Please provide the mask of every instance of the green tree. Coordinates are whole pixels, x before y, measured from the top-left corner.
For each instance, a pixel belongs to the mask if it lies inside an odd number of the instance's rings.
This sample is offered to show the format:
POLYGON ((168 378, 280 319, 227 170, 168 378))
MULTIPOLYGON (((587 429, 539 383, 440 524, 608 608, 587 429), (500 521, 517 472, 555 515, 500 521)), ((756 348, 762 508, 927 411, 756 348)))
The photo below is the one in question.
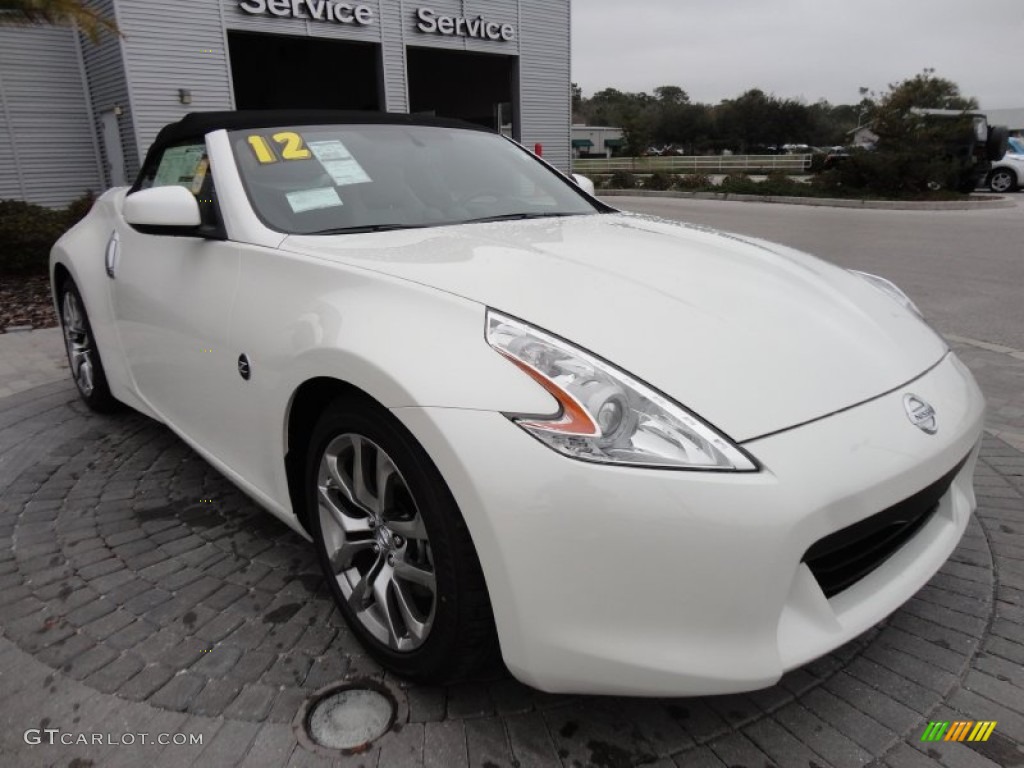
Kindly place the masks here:
POLYGON ((735 99, 723 101, 715 110, 715 114, 718 138, 726 141, 743 152, 748 152, 750 148, 769 143, 778 132, 777 125, 779 119, 777 101, 765 94, 762 90, 755 88, 747 91, 735 99))
POLYGON ((857 153, 831 171, 820 175, 820 183, 827 186, 865 190, 884 195, 918 195, 945 189, 970 190, 987 169, 988 160, 977 154, 972 118, 968 113, 977 109, 977 101, 961 93, 956 83, 934 75, 934 70, 927 69, 899 83, 890 84, 887 92, 878 97, 862 92, 862 106, 868 106, 872 130, 879 136, 876 151, 857 153), (946 110, 946 114, 930 114, 922 110, 946 110))
POLYGON ((680 105, 689 103, 689 96, 681 87, 671 85, 655 87, 654 92, 655 96, 660 104, 668 106, 680 105))
POLYGON ((928 109, 944 109, 962 111, 978 109, 977 100, 962 95, 958 85, 950 80, 934 76, 934 69, 925 69, 920 73, 899 83, 890 83, 888 91, 877 100, 870 112, 874 131, 883 143, 897 145, 918 139, 928 120, 913 110, 928 109))
POLYGON ((43 24, 54 25, 73 24, 93 41, 97 42, 104 31, 120 36, 120 33, 114 21, 106 18, 83 0, 0 0, 0 25, 36 25, 43 24))

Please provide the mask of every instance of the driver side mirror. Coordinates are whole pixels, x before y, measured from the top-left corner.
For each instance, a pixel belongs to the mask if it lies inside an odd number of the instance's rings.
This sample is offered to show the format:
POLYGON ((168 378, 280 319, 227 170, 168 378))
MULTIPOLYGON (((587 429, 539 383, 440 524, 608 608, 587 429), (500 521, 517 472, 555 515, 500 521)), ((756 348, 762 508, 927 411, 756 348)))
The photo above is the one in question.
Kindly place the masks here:
POLYGON ((135 192, 125 198, 123 213, 126 221, 141 231, 150 234, 189 236, 199 236, 196 230, 202 222, 198 203, 194 195, 184 186, 172 185, 152 188, 135 192))
POLYGON ((572 174, 572 178, 575 182, 583 191, 594 197, 596 192, 594 182, 587 177, 579 174, 572 174))

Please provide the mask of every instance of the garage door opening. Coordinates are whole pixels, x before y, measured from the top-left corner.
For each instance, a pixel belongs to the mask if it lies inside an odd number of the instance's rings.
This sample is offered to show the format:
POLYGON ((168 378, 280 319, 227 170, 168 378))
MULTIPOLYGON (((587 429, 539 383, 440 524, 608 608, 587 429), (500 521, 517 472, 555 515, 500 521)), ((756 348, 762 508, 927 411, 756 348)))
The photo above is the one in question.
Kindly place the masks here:
POLYGON ((410 111, 414 113, 428 113, 443 117, 457 118, 499 130, 518 139, 520 135, 516 102, 518 70, 518 57, 410 47, 407 51, 408 80, 410 111))
POLYGON ((228 40, 236 109, 333 109, 380 110, 382 86, 379 46, 375 44, 229 31, 228 40))

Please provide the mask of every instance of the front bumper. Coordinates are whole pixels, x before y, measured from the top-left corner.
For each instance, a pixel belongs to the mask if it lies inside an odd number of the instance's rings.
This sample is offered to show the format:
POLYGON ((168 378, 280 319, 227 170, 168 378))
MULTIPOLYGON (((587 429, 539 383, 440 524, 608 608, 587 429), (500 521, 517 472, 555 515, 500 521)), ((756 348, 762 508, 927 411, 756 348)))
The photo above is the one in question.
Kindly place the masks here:
POLYGON ((401 408, 394 411, 422 443, 448 482, 470 528, 488 584, 505 661, 518 679, 547 691, 633 695, 691 695, 749 690, 772 685, 782 674, 845 643, 891 613, 928 581, 956 547, 975 504, 972 481, 982 427, 984 400, 968 370, 950 353, 940 364, 908 386, 870 402, 795 429, 744 444, 765 469, 751 474, 652 470, 588 464, 555 454, 497 413, 436 408, 401 408), (813 544, 922 490, 967 458, 928 522, 875 570, 829 600, 801 558, 813 544), (902 400, 908 391, 929 402, 937 411, 938 433, 931 436, 910 424, 902 400))

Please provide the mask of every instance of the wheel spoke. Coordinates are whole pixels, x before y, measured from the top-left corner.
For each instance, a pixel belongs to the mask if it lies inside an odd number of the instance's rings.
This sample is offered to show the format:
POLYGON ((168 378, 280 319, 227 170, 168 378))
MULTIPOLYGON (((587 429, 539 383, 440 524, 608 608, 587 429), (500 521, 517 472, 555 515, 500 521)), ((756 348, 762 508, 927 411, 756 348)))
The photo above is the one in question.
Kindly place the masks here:
POLYGON ((408 539, 421 540, 426 540, 428 537, 420 515, 417 511, 412 518, 408 520, 403 520, 391 519, 387 520, 388 527, 395 533, 408 539))
POLYGON ((367 573, 362 576, 349 597, 348 603, 352 610, 358 614, 366 610, 372 602, 374 597, 373 586, 384 565, 384 558, 381 554, 367 573))
MULTIPOLYGON (((373 516, 373 510, 361 501, 355 488, 356 483, 345 476, 339 464, 340 453, 332 453, 329 449, 324 458, 329 475, 334 487, 340 492, 343 502, 347 502, 351 513, 357 512, 367 516, 373 516)), ((354 474, 358 475, 361 464, 359 457, 360 451, 356 449, 354 474)))
POLYGON ((378 503, 377 511, 383 515, 390 509, 395 485, 400 481, 397 471, 390 459, 384 451, 378 449, 376 460, 376 483, 378 503))
POLYGON ((430 618, 421 619, 417 614, 404 587, 397 580, 393 580, 395 601, 404 623, 410 635, 421 641, 426 637, 430 627, 430 618))
POLYGON ((365 511, 361 508, 354 505, 350 507, 345 503, 350 500, 343 493, 339 493, 337 498, 330 492, 337 486, 333 485, 322 485, 318 487, 321 508, 326 509, 335 523, 347 534, 365 532, 370 530, 365 511))
POLYGON ((434 573, 414 564, 404 561, 398 561, 394 567, 394 574, 395 578, 421 585, 432 592, 436 592, 436 579, 434 573))
POLYGON ((376 544, 375 539, 363 539, 353 540, 347 537, 330 557, 331 563, 334 570, 335 574, 339 574, 351 567, 356 556, 362 552, 371 551, 376 544))
POLYGON ((369 487, 367 481, 370 473, 375 471, 375 461, 366 461, 370 457, 366 455, 370 450, 379 453, 379 449, 375 450, 375 446, 367 445, 361 437, 353 436, 352 441, 354 456, 352 479, 352 497, 362 506, 374 513, 380 513, 379 498, 374 496, 369 487))
POLYGON ((82 359, 79 365, 79 373, 78 380, 84 392, 91 392, 93 388, 93 367, 88 353, 83 353, 82 359))
POLYGON ((389 599, 389 593, 396 591, 389 588, 394 585, 390 568, 385 568, 373 582, 373 595, 383 623, 387 631, 389 639, 389 645, 393 648, 398 649, 402 639, 392 611, 391 603, 389 599))

